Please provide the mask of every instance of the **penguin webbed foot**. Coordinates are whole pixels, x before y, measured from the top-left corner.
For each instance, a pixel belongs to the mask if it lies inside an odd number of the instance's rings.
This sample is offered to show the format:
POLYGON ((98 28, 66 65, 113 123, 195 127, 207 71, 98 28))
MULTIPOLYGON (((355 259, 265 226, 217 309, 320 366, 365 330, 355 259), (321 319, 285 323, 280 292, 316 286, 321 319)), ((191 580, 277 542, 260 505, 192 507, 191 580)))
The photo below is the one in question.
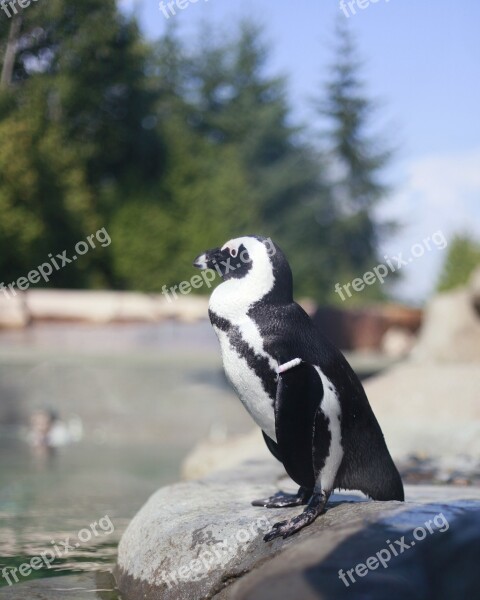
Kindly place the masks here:
POLYGON ((287 520, 274 524, 270 532, 266 534, 263 539, 266 543, 280 537, 286 538, 296 533, 311 523, 324 511, 329 495, 323 492, 313 494, 307 506, 301 514, 288 520, 287 520))
POLYGON ((267 498, 252 501, 252 505, 270 508, 281 508, 299 506, 306 504, 311 496, 311 491, 307 490, 306 488, 300 487, 296 494, 291 494, 280 491, 273 495, 267 498))

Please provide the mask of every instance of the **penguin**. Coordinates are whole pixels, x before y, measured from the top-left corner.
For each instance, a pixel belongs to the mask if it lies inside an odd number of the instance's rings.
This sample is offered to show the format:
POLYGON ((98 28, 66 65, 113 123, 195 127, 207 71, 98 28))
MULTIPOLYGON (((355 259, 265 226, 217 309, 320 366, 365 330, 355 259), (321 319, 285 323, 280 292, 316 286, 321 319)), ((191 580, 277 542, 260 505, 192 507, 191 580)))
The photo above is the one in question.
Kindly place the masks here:
POLYGON ((269 451, 282 463, 288 475, 300 487, 295 495, 279 491, 270 497, 253 501, 252 505, 270 508, 304 506, 303 512, 290 519, 276 523, 263 539, 267 542, 279 537, 287 538, 313 522, 323 512, 333 489, 359 490, 372 499, 386 501, 404 501, 402 480, 388 450, 383 434, 360 381, 344 356, 316 327, 310 317, 293 299, 293 280, 291 268, 281 249, 269 239, 254 234, 227 241, 223 246, 206 251, 195 259, 193 266, 200 269, 215 269, 223 281, 212 292, 209 302, 209 318, 219 341, 225 373, 244 406, 261 430, 269 451))

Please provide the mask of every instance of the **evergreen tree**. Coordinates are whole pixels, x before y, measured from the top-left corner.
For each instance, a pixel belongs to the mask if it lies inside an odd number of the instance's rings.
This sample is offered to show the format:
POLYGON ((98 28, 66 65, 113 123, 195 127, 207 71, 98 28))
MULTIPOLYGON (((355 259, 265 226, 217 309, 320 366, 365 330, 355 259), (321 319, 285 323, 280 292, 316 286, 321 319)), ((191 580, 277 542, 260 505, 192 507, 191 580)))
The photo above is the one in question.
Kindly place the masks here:
MULTIPOLYGON (((358 57, 358 50, 351 34, 345 25, 339 23, 337 27, 337 46, 335 59, 323 98, 317 104, 319 113, 326 123, 324 137, 327 159, 330 163, 329 180, 335 211, 331 224, 329 246, 341 250, 332 256, 338 281, 348 281, 363 274, 382 260, 378 255, 379 243, 383 236, 394 231, 394 223, 379 223, 375 217, 375 210, 381 201, 387 197, 389 189, 383 181, 383 173, 391 158, 392 152, 379 137, 372 134, 372 125, 376 116, 376 103, 368 98, 360 75, 362 64, 358 57)), ((357 299, 363 301, 375 298, 382 298, 384 294, 378 284, 367 288, 357 299)))
MULTIPOLYGON (((194 75, 191 60, 175 29, 171 27, 156 45, 148 67, 151 78, 150 86, 156 96, 155 113, 157 117, 156 131, 164 143, 163 176, 149 192, 142 186, 143 198, 134 197, 120 208, 113 219, 112 236, 117 242, 114 252, 115 270, 126 286, 148 291, 160 291, 165 284, 169 287, 193 276, 192 261, 201 251, 251 230, 256 220, 254 206, 249 202, 247 181, 235 144, 222 149, 208 136, 197 130, 192 121, 195 110, 192 95, 194 75), (137 214, 137 228, 131 228, 137 214)), ((208 288, 201 288, 199 293, 208 293, 208 288)))
POLYGON ((253 205, 259 218, 259 230, 262 234, 273 237, 286 251, 296 274, 296 294, 309 294, 321 298, 325 291, 329 272, 322 260, 326 255, 324 229, 327 225, 329 209, 329 197, 322 183, 322 165, 319 157, 302 139, 300 128, 292 126, 289 121, 290 110, 286 97, 285 79, 268 77, 265 73, 268 54, 261 28, 249 22, 242 22, 237 38, 227 45, 213 42, 214 37, 208 30, 204 32, 202 44, 193 61, 195 110, 191 120, 199 132, 221 148, 234 146, 237 150, 247 176, 249 200, 253 205))

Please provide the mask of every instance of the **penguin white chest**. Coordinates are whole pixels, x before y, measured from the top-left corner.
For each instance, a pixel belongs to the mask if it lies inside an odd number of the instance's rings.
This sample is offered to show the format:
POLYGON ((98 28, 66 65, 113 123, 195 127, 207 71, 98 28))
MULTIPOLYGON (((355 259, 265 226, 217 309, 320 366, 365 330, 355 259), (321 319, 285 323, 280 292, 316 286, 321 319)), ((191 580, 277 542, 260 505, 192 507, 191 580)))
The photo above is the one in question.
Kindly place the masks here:
MULTIPOLYGON (((272 439, 276 441, 274 406, 274 399, 268 395, 261 379, 250 366, 247 360, 231 342, 228 334, 215 326, 214 328, 220 343, 225 373, 239 396, 246 409, 260 428, 272 439)), ((249 344, 250 352, 255 352, 249 344)))

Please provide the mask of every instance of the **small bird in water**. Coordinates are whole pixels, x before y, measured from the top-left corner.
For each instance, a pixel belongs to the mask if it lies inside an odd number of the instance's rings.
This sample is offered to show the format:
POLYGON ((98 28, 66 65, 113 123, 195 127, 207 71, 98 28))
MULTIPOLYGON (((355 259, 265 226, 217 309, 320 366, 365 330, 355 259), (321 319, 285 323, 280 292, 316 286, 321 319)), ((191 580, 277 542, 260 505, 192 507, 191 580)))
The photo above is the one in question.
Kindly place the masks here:
POLYGON ((284 466, 287 473, 300 487, 296 495, 279 492, 268 498, 253 501, 252 505, 273 508, 307 505, 301 514, 276 524, 264 538, 268 542, 278 537, 286 538, 313 522, 324 510, 333 489, 359 490, 374 500, 405 500, 402 481, 390 455, 380 427, 371 408, 361 382, 341 352, 318 331, 309 316, 293 299, 292 271, 281 249, 269 239, 258 236, 245 236, 232 240, 197 257, 193 265, 200 269, 215 269, 224 280, 212 293, 209 304, 209 317, 220 343, 225 372, 245 407, 262 431, 267 447, 284 466))

